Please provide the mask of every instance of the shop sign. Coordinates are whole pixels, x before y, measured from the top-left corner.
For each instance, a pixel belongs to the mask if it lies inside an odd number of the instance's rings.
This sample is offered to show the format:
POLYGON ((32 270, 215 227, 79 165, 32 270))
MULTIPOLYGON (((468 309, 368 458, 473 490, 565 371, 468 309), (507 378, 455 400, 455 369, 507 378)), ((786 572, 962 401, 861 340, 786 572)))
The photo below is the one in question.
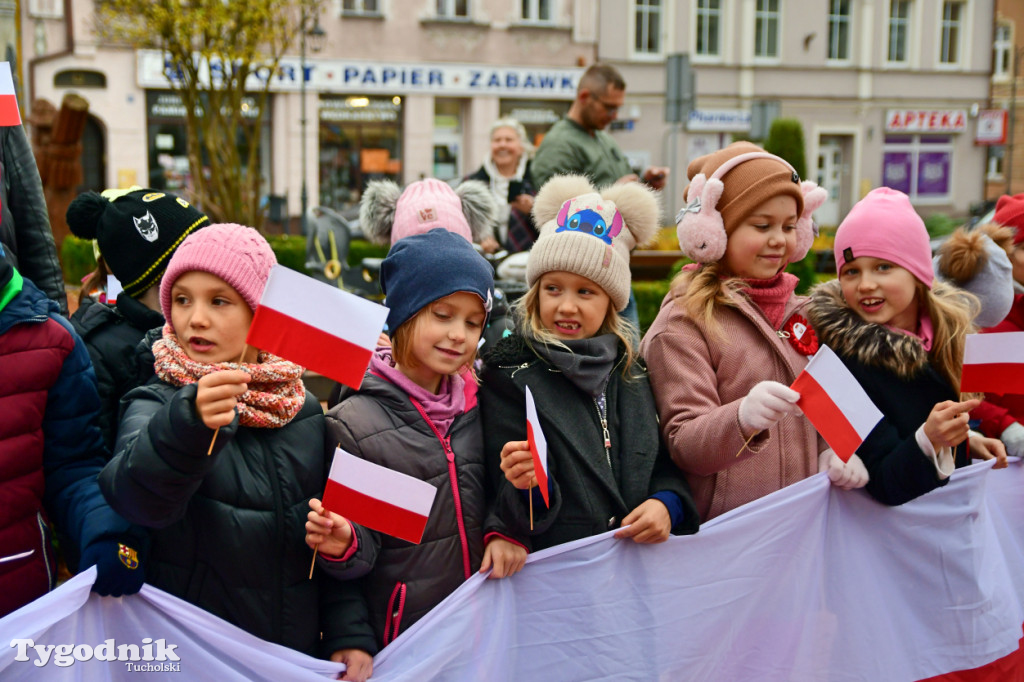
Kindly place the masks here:
POLYGON ((943 132, 962 132, 966 130, 967 110, 909 110, 887 110, 886 115, 885 131, 890 132, 936 133, 943 132))
MULTIPOLYGON (((299 91, 304 77, 307 88, 323 93, 381 93, 394 94, 427 93, 437 95, 495 95, 506 97, 573 99, 582 68, 555 69, 549 68, 449 63, 413 62, 386 62, 338 59, 307 59, 304 70, 298 57, 284 57, 274 72, 267 68, 255 68, 248 78, 247 87, 254 90, 263 89, 269 78, 271 91, 299 91)), ((177 68, 161 51, 140 49, 137 53, 138 85, 142 88, 170 89, 181 83, 177 68)), ((231 66, 212 59, 202 70, 201 79, 206 83, 216 84, 229 73, 231 66)))
POLYGON ((752 117, 750 110, 738 109, 695 109, 690 112, 687 121, 687 130, 693 132, 744 132, 750 130, 752 117))
POLYGON ((1004 109, 992 109, 988 110, 982 110, 978 113, 975 145, 1002 145, 1006 143, 1007 136, 1008 112, 1004 109))

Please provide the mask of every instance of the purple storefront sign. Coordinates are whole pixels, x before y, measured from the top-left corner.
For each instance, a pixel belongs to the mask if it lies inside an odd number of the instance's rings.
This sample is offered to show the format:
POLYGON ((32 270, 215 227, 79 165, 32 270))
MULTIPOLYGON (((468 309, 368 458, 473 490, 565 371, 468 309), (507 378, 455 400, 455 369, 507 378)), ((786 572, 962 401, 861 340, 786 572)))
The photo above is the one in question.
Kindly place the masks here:
POLYGON ((911 190, 912 156, 911 152, 885 152, 883 156, 883 172, 882 185, 909 194, 911 190))
POLYGON ((947 152, 920 152, 918 158, 917 197, 924 197, 947 196, 949 192, 951 154, 947 152))

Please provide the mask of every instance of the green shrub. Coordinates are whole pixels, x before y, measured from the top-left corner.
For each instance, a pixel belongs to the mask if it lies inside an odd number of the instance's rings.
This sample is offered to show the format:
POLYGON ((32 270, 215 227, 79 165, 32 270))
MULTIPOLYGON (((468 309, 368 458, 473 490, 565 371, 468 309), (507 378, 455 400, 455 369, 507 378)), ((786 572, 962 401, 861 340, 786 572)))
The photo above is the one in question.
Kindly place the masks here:
POLYGON ((61 247, 60 257, 65 282, 77 285, 81 283, 82 279, 96 268, 96 263, 93 253, 92 241, 78 238, 73 235, 67 235, 64 240, 61 247))
POLYGON ((350 248, 348 258, 349 265, 359 265, 364 257, 383 258, 387 255, 389 248, 385 246, 378 245, 364 240, 353 240, 350 244, 350 248))
POLYGON ((632 286, 636 301, 641 335, 645 333, 657 315, 663 299, 668 292, 670 279, 651 281, 634 281, 632 286))
POLYGON ((963 223, 945 214, 938 213, 931 215, 924 219, 925 226, 930 236, 935 237, 946 235, 951 233, 963 223))
POLYGON ((306 242, 304 237, 288 235, 270 235, 266 237, 275 255, 279 264, 305 274, 305 252, 306 242))
POLYGON ((764 144, 765 150, 786 160, 792 165, 801 178, 806 178, 807 172, 804 136, 801 123, 798 119, 790 118, 780 118, 773 121, 764 144))

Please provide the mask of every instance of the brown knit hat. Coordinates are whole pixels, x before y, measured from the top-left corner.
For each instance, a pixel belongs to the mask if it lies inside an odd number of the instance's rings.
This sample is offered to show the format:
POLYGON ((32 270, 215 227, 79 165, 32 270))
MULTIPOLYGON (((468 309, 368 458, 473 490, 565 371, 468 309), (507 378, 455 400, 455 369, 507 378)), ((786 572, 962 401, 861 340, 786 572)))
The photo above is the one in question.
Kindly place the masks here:
POLYGON ((694 260, 705 263, 717 261, 724 255, 726 239, 752 211, 765 201, 780 195, 790 195, 796 200, 798 217, 803 219, 806 235, 798 234, 798 258, 802 258, 813 239, 810 212, 819 207, 827 197, 825 191, 810 182, 801 183, 799 176, 789 163, 749 142, 741 141, 732 144, 721 150, 695 159, 688 165, 687 176, 692 181, 685 191, 688 203, 677 216, 681 249, 694 260), (745 155, 754 155, 720 172, 721 168, 731 161, 745 155), (724 229, 724 235, 711 228, 724 229), (720 195, 714 200, 720 188, 720 195))

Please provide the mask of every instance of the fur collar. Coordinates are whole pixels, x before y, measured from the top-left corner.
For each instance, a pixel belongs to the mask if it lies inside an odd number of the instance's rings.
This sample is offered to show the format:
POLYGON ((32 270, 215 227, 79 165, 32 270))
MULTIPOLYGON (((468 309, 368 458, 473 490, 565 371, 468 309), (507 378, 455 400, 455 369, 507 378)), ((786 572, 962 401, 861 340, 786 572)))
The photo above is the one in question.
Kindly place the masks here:
MULTIPOLYGON (((862 365, 882 368, 904 379, 908 379, 920 373, 928 363, 928 355, 918 339, 910 335, 890 329, 884 325, 866 322, 850 308, 843 297, 838 279, 814 286, 810 294, 811 303, 808 309, 808 318, 821 343, 827 345, 840 357, 852 359, 862 365)), ((950 288, 942 286, 937 281, 933 292, 937 295, 950 296, 950 288)))

